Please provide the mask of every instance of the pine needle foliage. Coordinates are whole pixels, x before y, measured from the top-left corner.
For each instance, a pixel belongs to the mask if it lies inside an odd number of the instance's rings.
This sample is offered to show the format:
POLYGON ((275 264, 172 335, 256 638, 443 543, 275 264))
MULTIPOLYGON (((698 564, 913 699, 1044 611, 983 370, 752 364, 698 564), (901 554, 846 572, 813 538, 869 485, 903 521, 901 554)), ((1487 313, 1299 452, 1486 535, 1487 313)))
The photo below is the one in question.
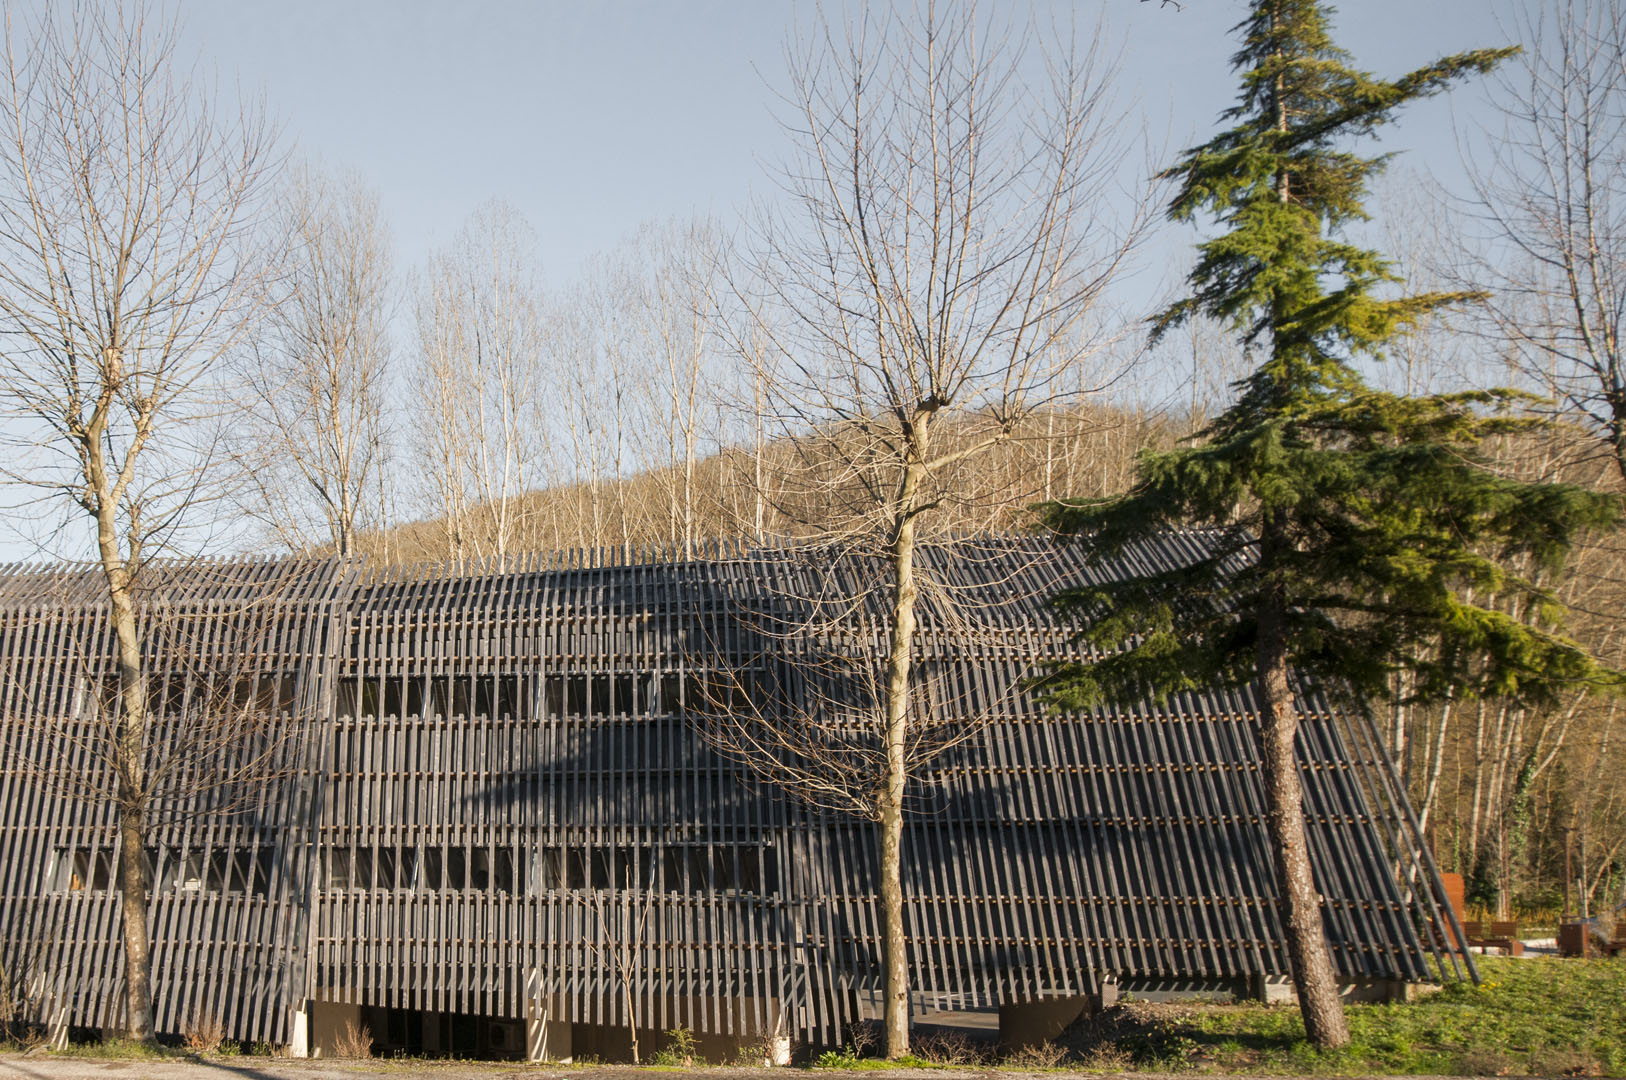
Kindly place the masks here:
POLYGON ((1354 69, 1329 38, 1326 8, 1312 0, 1257 0, 1238 29, 1245 43, 1232 62, 1241 77, 1240 101, 1223 115, 1236 125, 1190 151, 1164 175, 1179 184, 1168 214, 1181 222, 1212 214, 1220 233, 1201 245, 1189 296, 1153 317, 1154 336, 1199 313, 1226 321, 1263 361, 1239 387, 1239 400, 1186 446, 1139 456, 1135 488, 1121 498, 1065 500, 1041 508, 1046 525, 1087 542, 1097 560, 1113 560, 1139 542, 1182 528, 1204 530, 1209 554, 1175 569, 1062 592, 1054 604, 1105 657, 1058 668, 1046 682, 1054 705, 1068 709, 1162 697, 1179 690, 1256 682, 1260 610, 1274 607, 1285 624, 1289 664, 1320 689, 1371 700, 1403 693, 1408 701, 1499 694, 1540 704, 1578 683, 1616 680, 1562 631, 1562 609, 1550 585, 1580 535, 1616 521, 1616 500, 1576 485, 1522 482, 1497 470, 1483 449, 1492 437, 1531 433, 1539 422, 1520 413, 1524 395, 1500 389, 1417 398, 1368 387, 1355 365, 1362 356, 1381 359, 1390 340, 1434 311, 1477 298, 1466 291, 1382 296, 1399 279, 1382 254, 1340 240, 1341 227, 1363 218, 1367 182, 1385 163, 1343 148, 1390 121, 1400 106, 1492 66, 1515 50, 1479 50, 1445 58, 1391 82, 1354 69))
POLYGON ((1561 630, 1561 605, 1548 585, 1583 532, 1615 522, 1616 501, 1581 487, 1525 482, 1497 470, 1484 451, 1487 439, 1534 430, 1514 391, 1494 390, 1423 397, 1394 395, 1368 386, 1357 366, 1432 312, 1476 299, 1465 291, 1392 296, 1399 279, 1384 255, 1343 240, 1344 227, 1363 218, 1367 185, 1385 161, 1348 148, 1392 120, 1400 106, 1495 66, 1510 50, 1484 50, 1448 57, 1390 82, 1357 70, 1329 38, 1327 8, 1314 0, 1254 0, 1237 30, 1245 43, 1233 59, 1242 92, 1225 117, 1233 126, 1187 153, 1164 175, 1178 185, 1169 213, 1177 221, 1212 215, 1218 233, 1200 246, 1189 295, 1152 319, 1154 337, 1199 314, 1232 326, 1261 363, 1238 387, 1238 400, 1189 445, 1139 458, 1136 484, 1125 497, 1050 503, 1041 516, 1058 533, 1080 537, 1104 561, 1179 528, 1206 531, 1202 553, 1169 570, 1107 574, 1109 582, 1062 592, 1054 604, 1099 658, 1055 669, 1047 685, 1054 704, 1067 709, 1128 702, 1214 685, 1251 687, 1260 715, 1261 779, 1283 939, 1307 1034, 1318 1050, 1334 1050, 1350 1043, 1306 832, 1297 754, 1298 696, 1305 685, 1362 698, 1495 694, 1541 703, 1578 683, 1616 680, 1561 630))

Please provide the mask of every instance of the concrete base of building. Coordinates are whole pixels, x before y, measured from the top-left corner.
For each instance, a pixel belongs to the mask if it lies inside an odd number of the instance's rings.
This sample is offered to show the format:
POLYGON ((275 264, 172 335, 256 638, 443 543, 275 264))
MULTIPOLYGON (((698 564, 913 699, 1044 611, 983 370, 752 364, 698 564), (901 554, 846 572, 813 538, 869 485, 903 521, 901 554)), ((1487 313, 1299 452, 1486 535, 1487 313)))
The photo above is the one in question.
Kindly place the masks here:
MULTIPOLYGON (((444 1013, 328 1001, 317 997, 293 1015, 290 1057, 335 1058, 344 1044, 364 1039, 375 1054, 437 1057, 442 1056, 570 1064, 585 1057, 605 1062, 632 1062, 634 1032, 630 1027, 574 1022, 544 1001, 536 1001, 527 1020, 444 1013)), ((752 1064, 788 1065, 791 1055, 791 1039, 784 1032, 750 1033, 722 1034, 694 1030, 690 1035, 694 1057, 715 1064, 749 1059, 752 1064)), ((637 1029, 639 1056, 644 1063, 673 1041, 656 1024, 637 1029)), ((735 1021, 752 1015, 751 1001, 732 1002, 735 1021)), ((696 1002, 690 1001, 690 1015, 706 1015, 696 1002)), ((769 1002, 768 1015, 778 1015, 778 1002, 769 1002)), ((680 1015, 669 1001, 665 1015, 680 1015)))
POLYGON ((289 1056, 295 1058, 307 1058, 311 1056, 310 1026, 310 1005, 308 1002, 293 1012, 290 1024, 290 1041, 287 1048, 289 1056))
MULTIPOLYGON (((1048 996, 1026 1001, 1002 1004, 999 1009, 999 1045, 1005 1052, 1039 1046, 1057 1040, 1071 1025, 1117 1003, 1121 993, 1139 1001, 1214 1001, 1253 1000, 1271 1004, 1296 1004, 1297 998, 1289 975, 1265 975, 1246 978, 1217 979, 1136 977, 1119 980, 1109 975, 1095 994, 1048 996)), ((1395 979, 1368 979, 1340 982, 1341 998, 1346 1002, 1408 1001, 1415 996, 1418 985, 1395 979)))
MULTIPOLYGON (((1415 993, 1413 984, 1397 979, 1364 979, 1339 982, 1340 997, 1346 1003, 1400 1002, 1411 1000, 1415 993)), ((1291 977, 1286 975, 1253 976, 1250 981, 1248 997, 1269 1004, 1297 1004, 1297 996, 1291 977)))
POLYGON ((529 1019, 526 1024, 526 1059, 533 1062, 547 1061, 562 1064, 569 1064, 574 1062, 574 1050, 572 1036, 572 1027, 571 1023, 543 1018, 529 1019))
POLYGON ((1094 1015, 1116 1004, 1119 997, 1119 985, 1115 977, 1107 976, 1094 993, 1048 997, 1002 1004, 999 1010, 999 1044, 1002 1051, 1009 1052, 1041 1046, 1058 1038, 1077 1021, 1094 1015))

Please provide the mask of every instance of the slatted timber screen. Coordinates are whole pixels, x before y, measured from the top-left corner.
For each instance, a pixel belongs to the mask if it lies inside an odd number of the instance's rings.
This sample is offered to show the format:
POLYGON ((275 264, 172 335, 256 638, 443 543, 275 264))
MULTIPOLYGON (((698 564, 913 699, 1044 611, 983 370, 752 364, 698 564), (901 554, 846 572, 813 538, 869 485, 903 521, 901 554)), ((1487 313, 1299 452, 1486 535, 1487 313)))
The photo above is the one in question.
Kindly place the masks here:
MULTIPOLYGON (((238 1037, 285 1039, 288 1011, 308 999, 504 1017, 625 1025, 628 989, 638 1026, 748 1035, 782 1026, 814 1045, 836 1042, 879 984, 872 828, 787 798, 708 747, 689 722, 726 673, 738 694, 795 695, 799 662, 820 649, 873 650, 886 634, 881 607, 866 600, 842 626, 765 640, 753 616, 814 589, 864 595, 874 569, 863 560, 797 549, 710 547, 698 556, 589 552, 362 572, 336 563, 221 565, 171 586, 199 609, 277 625, 253 654, 256 672, 290 674, 298 769, 267 789, 251 823, 195 817, 159 838, 178 853, 157 892, 155 950, 164 1024, 178 1025, 197 1002, 217 1003, 238 1037)), ((1060 583, 1114 571, 1041 539, 991 538, 923 549, 922 570, 936 585, 917 630, 924 708, 957 708, 977 717, 974 735, 933 761, 912 789, 905 872, 911 975, 921 1001, 963 1008, 1094 989, 1104 975, 1228 978, 1286 971, 1264 828, 1254 705, 1246 693, 1191 695, 1131 711, 1049 716, 1021 686, 1044 660, 1072 654, 1042 602, 1060 583)), ((74 672, 107 669, 106 618, 82 573, 16 567, 0 584, 6 767, 0 778, 0 958, 9 973, 44 963, 84 1024, 108 1019, 117 993, 116 893, 94 885, 113 834, 106 811, 46 790, 22 762, 47 726, 24 721, 63 697, 74 672)), ((1438 921, 1438 882, 1370 721, 1307 692, 1300 746, 1315 867, 1336 966, 1348 978, 1418 978, 1459 964, 1438 921)), ((1131 558, 1180 559, 1200 537, 1171 537, 1131 558)))
MULTIPOLYGON (((174 1033, 197 1019, 216 1019, 238 1038, 286 1042, 290 1003, 299 996, 312 818, 310 736, 320 725, 330 663, 352 573, 336 562, 249 562, 150 565, 138 577, 152 735, 145 765, 153 785, 147 858, 152 874, 151 928, 156 1027, 174 1033)), ((70 1024, 120 1026, 123 971, 109 731, 119 703, 111 630, 96 573, 87 567, 15 567, 0 577, 0 933, 0 970, 8 993, 38 1020, 64 1006, 70 1024)))

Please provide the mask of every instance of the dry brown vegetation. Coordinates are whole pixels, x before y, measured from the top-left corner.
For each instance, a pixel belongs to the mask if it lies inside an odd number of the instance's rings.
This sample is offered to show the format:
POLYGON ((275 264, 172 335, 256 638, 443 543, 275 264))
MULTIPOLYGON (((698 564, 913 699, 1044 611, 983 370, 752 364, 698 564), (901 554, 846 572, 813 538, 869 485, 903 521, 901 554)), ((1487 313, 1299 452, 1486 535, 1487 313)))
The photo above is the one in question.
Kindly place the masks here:
MULTIPOLYGON (((952 532, 1019 529, 1030 524, 1026 504, 1053 497, 1107 494, 1125 489, 1138 451, 1170 445, 1183 431, 1179 424, 1153 412, 1086 407, 1031 419, 1027 429, 978 461, 978 487, 999 487, 1006 495, 996 502, 960 506, 940 527, 952 532)), ((544 551, 620 547, 678 549, 683 541, 670 510, 673 466, 664 466, 592 485, 581 483, 532 491, 516 498, 507 515, 513 524, 513 551, 544 551)), ((798 493, 777 488, 775 481, 804 468, 793 447, 769 446, 759 455, 746 448, 729 448, 698 461, 695 468, 695 534, 702 540, 808 536, 811 520, 840 521, 843 500, 840 491, 798 493)), ((381 563, 407 563, 448 558, 444 524, 435 518, 362 534, 356 550, 381 563)), ((473 536, 490 543, 494 513, 471 513, 473 536)))
POLYGON ((186 1049, 196 1052, 212 1053, 220 1049, 226 1035, 223 1023, 214 1014, 199 1008, 183 1026, 182 1041, 186 1049))
POLYGON ((364 1059, 372 1057, 373 1036, 369 1028, 352 1021, 347 1021, 344 1029, 334 1037, 334 1056, 341 1059, 364 1059))

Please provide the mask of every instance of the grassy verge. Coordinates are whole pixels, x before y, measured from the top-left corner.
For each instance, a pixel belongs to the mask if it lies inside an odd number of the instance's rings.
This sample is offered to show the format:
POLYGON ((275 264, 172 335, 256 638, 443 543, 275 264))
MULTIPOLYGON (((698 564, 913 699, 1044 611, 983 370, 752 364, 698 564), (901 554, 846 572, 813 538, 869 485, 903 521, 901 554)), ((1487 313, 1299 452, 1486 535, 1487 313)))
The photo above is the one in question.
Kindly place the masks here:
POLYGON ((1353 1043, 1343 1050, 1322 1055, 1306 1043, 1298 1010, 1290 1006, 1233 1005, 1165 1011, 1162 1017, 1128 1032, 1128 1038, 1091 1048, 1101 1065, 1185 1069, 1219 1073, 1241 1072, 1310 1075, 1401 1074, 1587 1076, 1626 1076, 1626 961, 1537 959, 1517 960, 1491 957, 1481 963, 1482 985, 1455 984, 1412 1003, 1351 1006, 1348 1010, 1353 1043))
POLYGON ((175 1048, 117 1037, 109 1037, 96 1042, 70 1043, 63 1049, 51 1051, 53 1056, 121 1060, 185 1060, 191 1056, 175 1048))
POLYGON ((948 1060, 921 1047, 921 1058, 892 1063, 864 1059, 851 1052, 828 1052, 810 1062, 815 1068, 848 1069, 971 1064, 1023 1071, 1043 1071, 1054 1068, 1099 1072, 1136 1071, 1324 1076, 1431 1074, 1473 1076, 1626 1076, 1626 960, 1507 959, 1487 956, 1481 964, 1482 985, 1454 984, 1410 1003, 1349 1006, 1352 1045, 1325 1055, 1308 1046, 1296 1006, 1125 1003, 1072 1027, 1057 1044, 1004 1061, 948 1060))
MULTIPOLYGON (((1487 959, 1481 961, 1482 985, 1454 984, 1412 1003, 1350 1006, 1351 1046, 1325 1055, 1309 1047, 1295 1006, 1150 1004, 1128 1001, 1067 1032, 1061 1044, 999 1063, 984 1061, 965 1046, 922 1044, 919 1057, 892 1063, 868 1060, 848 1051, 822 1054, 811 1063, 821 1069, 972 1066, 1038 1071, 1056 1067, 1094 1071, 1148 1071, 1230 1074, 1326 1076, 1427 1074, 1475 1076, 1626 1076, 1626 960, 1487 959)), ((130 1059, 191 1056, 182 1051, 114 1040, 72 1047, 67 1053, 92 1057, 130 1059)))

